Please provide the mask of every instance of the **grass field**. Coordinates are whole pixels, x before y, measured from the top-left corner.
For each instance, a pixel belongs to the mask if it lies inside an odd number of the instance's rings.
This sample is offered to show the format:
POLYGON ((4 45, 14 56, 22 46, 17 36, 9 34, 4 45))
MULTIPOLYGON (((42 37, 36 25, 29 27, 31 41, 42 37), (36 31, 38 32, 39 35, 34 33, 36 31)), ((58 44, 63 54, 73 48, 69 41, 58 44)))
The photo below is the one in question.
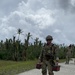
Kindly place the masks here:
POLYGON ((10 61, 2 61, 1 59, 0 64, 0 75, 14 75, 18 73, 22 72, 35 68, 35 66, 37 62, 37 60, 31 61, 24 61, 20 62, 10 61))

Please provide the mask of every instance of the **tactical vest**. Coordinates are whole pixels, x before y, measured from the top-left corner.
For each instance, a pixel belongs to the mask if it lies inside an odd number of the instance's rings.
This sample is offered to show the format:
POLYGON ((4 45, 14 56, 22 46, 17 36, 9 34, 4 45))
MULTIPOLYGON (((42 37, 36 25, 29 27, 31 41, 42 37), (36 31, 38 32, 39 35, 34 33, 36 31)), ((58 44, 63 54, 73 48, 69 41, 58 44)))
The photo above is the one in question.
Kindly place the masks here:
POLYGON ((45 44, 47 45, 44 45, 43 52, 43 60, 54 60, 55 50, 54 44, 49 45, 45 44))

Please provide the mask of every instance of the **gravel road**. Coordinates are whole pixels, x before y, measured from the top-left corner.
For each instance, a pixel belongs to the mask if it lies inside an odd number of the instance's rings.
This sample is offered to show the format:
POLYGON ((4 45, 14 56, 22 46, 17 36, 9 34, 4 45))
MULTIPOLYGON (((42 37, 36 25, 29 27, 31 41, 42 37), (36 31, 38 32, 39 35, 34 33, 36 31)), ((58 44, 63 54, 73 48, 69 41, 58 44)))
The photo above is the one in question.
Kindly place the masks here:
MULTIPOLYGON (((75 67, 74 60, 72 60, 71 59, 70 64, 65 64, 65 61, 64 63, 60 63, 58 64, 62 67, 60 67, 60 71, 56 72, 54 70, 54 75, 75 75, 75 67)), ((23 73, 17 74, 20 75, 42 75, 41 72, 41 68, 40 70, 38 69, 33 69, 29 71, 27 71, 23 73)), ((48 75, 48 74, 47 73, 47 75, 48 75)))

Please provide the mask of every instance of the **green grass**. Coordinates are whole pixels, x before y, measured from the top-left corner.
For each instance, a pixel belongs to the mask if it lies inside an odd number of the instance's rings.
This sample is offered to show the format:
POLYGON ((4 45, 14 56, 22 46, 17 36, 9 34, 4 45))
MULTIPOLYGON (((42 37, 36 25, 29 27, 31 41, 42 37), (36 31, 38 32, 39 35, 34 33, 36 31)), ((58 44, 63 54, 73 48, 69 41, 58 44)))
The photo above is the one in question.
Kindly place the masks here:
MULTIPOLYGON (((29 61, 22 61, 18 62, 12 61, 4 61, 0 60, 0 75, 15 75, 19 73, 24 72, 31 69, 35 68, 35 66, 37 62, 37 60, 29 61)), ((65 61, 65 59, 60 59, 59 61, 60 63, 65 61)))
POLYGON ((14 75, 19 73, 24 72, 31 69, 35 68, 35 66, 37 62, 37 60, 33 60, 35 61, 24 61, 20 62, 8 61, 0 61, 0 75, 14 75))
POLYGON ((59 63, 65 62, 67 60, 65 59, 61 59, 60 58, 59 63))

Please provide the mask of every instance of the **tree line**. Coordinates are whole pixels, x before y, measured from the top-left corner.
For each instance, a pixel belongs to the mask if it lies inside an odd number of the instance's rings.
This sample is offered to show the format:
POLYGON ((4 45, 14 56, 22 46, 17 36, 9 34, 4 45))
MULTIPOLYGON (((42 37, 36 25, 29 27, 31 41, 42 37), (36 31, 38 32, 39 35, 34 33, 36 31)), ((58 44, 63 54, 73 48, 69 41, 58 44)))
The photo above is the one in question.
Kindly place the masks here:
POLYGON ((1 40, 0 43, 0 59, 5 60, 12 60, 16 61, 23 60, 28 60, 29 58, 29 60, 33 59, 38 58, 40 51, 42 47, 42 42, 38 40, 40 39, 36 38, 33 45, 32 43, 30 44, 29 45, 29 40, 31 36, 30 32, 25 36, 28 38, 24 39, 24 43, 22 43, 19 39, 20 35, 22 34, 22 30, 20 28, 17 30, 18 38, 16 41, 16 36, 13 36, 13 39, 9 38, 11 39, 7 39, 7 37, 5 41, 1 40))
MULTIPOLYGON (((29 44, 29 40, 31 36, 30 32, 29 34, 28 32, 27 37, 28 38, 24 39, 24 43, 22 43, 19 39, 19 37, 22 32, 21 28, 20 30, 19 28, 17 32, 18 34, 19 35, 17 41, 16 38, 15 40, 16 36, 13 36, 12 40, 11 38, 9 39, 5 38, 7 39, 5 41, 1 40, 0 43, 0 59, 3 60, 9 60, 20 61, 31 60, 38 59, 38 58, 40 54, 41 49, 42 51, 43 43, 41 41, 40 42, 38 38, 35 39, 33 44, 31 44, 33 43, 29 44)), ((61 45, 61 46, 56 44, 56 46, 58 50, 57 49, 58 53, 58 57, 61 59, 65 59, 66 55, 66 46, 61 45)), ((73 45, 72 44, 73 50, 72 58, 73 57, 75 57, 75 46, 73 45)))

